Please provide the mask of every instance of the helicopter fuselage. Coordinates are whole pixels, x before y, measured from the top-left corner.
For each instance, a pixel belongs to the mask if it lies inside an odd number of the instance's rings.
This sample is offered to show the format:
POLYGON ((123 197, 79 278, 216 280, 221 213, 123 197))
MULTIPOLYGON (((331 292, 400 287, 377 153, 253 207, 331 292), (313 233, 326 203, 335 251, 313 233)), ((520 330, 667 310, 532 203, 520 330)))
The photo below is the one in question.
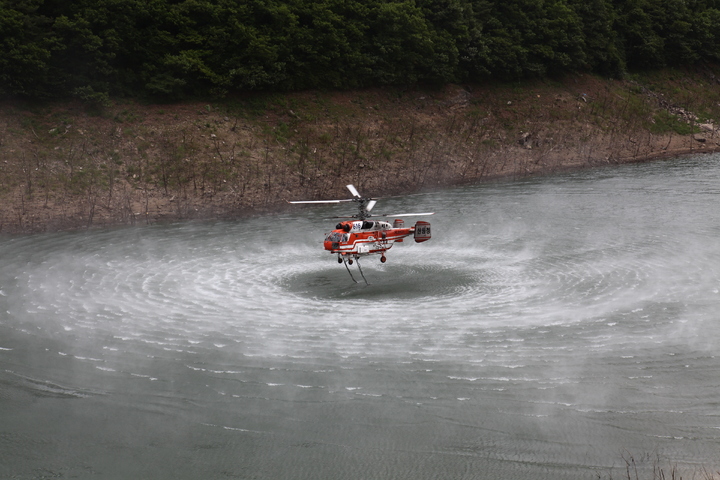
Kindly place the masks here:
MULTIPOLYGON (((385 253, 396 243, 403 242, 404 238, 413 235, 415 242, 419 243, 431 239, 430 222, 418 221, 414 226, 406 228, 403 220, 398 217, 434 215, 432 212, 375 215, 370 213, 376 203, 376 199, 369 197, 362 197, 352 184, 346 186, 352 195, 351 199, 325 200, 311 200, 289 201, 293 204, 312 204, 354 202, 358 205, 358 213, 351 217, 335 217, 339 218, 353 218, 354 220, 340 221, 334 230, 327 234, 324 241, 325 250, 337 255, 338 263, 344 263, 352 279, 357 283, 347 266, 362 256, 373 254, 381 254, 380 260, 383 264, 386 260, 385 253), (385 221, 371 221, 367 219, 374 216, 397 217, 394 221, 392 225, 385 221)), ((367 285, 367 283, 358 260, 358 268, 367 285)))
POLYGON ((415 241, 419 243, 431 239, 429 222, 418 221, 414 226, 405 228, 403 220, 396 220, 392 225, 388 222, 382 221, 356 220, 354 221, 344 221, 337 224, 335 229, 326 236, 324 243, 324 248, 331 253, 339 255, 339 259, 345 256, 357 258, 364 255, 377 254, 383 255, 382 260, 384 259, 384 252, 391 248, 395 242, 402 242, 404 238, 414 234, 415 241))

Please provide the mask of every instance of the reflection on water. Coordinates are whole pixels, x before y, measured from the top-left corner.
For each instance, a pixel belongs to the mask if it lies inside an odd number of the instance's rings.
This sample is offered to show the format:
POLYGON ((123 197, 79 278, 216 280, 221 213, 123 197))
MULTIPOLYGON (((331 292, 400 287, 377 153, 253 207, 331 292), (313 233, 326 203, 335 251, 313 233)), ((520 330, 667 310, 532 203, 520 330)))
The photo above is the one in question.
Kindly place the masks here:
POLYGON ((720 297, 720 156, 708 156, 458 189, 382 200, 384 211, 435 210, 433 241, 393 247, 385 265, 370 257, 361 263, 370 285, 353 283, 343 265, 321 249, 329 214, 343 214, 337 207, 301 209, 282 216, 211 224, 188 224, 0 239, 0 478, 456 478, 575 479, 622 474, 625 456, 677 464, 680 468, 717 467, 718 436, 717 385, 720 297))

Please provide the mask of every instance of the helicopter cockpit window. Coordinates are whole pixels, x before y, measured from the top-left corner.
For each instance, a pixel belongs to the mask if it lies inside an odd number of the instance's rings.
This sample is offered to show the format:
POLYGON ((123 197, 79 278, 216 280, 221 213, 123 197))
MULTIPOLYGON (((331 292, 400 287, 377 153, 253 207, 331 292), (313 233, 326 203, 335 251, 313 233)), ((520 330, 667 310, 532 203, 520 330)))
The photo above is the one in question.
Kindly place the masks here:
POLYGON ((344 234, 339 232, 332 232, 326 237, 325 241, 334 242, 344 242, 348 240, 349 236, 348 234, 344 234))
POLYGON ((364 221, 362 227, 362 229, 366 230, 370 229, 374 227, 375 222, 369 221, 364 221))

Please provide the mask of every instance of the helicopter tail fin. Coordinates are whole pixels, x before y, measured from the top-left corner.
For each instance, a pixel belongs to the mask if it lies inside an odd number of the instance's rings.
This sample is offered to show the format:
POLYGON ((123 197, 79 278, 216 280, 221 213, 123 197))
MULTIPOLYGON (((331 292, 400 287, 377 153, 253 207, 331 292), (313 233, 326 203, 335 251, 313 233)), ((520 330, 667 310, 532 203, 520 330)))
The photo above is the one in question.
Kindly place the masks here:
POLYGON ((423 221, 419 221, 415 223, 414 232, 414 236, 415 242, 420 243, 429 240, 431 237, 431 226, 429 222, 423 221))

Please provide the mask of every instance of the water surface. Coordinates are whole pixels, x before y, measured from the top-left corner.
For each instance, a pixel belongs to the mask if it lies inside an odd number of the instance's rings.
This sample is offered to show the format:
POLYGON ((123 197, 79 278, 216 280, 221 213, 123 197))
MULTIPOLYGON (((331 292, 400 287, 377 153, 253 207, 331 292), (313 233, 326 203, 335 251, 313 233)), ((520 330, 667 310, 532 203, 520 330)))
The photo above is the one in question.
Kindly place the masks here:
POLYGON ((0 238, 0 478, 94 478, 441 479, 450 478, 575 479, 620 476, 630 456, 643 466, 676 464, 685 471, 718 468, 720 334, 720 156, 713 155, 477 186, 382 200, 375 211, 434 211, 432 241, 393 247, 384 265, 375 256, 361 262, 370 285, 354 284, 343 266, 322 250, 322 239, 333 223, 322 217, 349 213, 342 206, 300 208, 288 214, 225 223, 160 225, 138 228, 0 238))

